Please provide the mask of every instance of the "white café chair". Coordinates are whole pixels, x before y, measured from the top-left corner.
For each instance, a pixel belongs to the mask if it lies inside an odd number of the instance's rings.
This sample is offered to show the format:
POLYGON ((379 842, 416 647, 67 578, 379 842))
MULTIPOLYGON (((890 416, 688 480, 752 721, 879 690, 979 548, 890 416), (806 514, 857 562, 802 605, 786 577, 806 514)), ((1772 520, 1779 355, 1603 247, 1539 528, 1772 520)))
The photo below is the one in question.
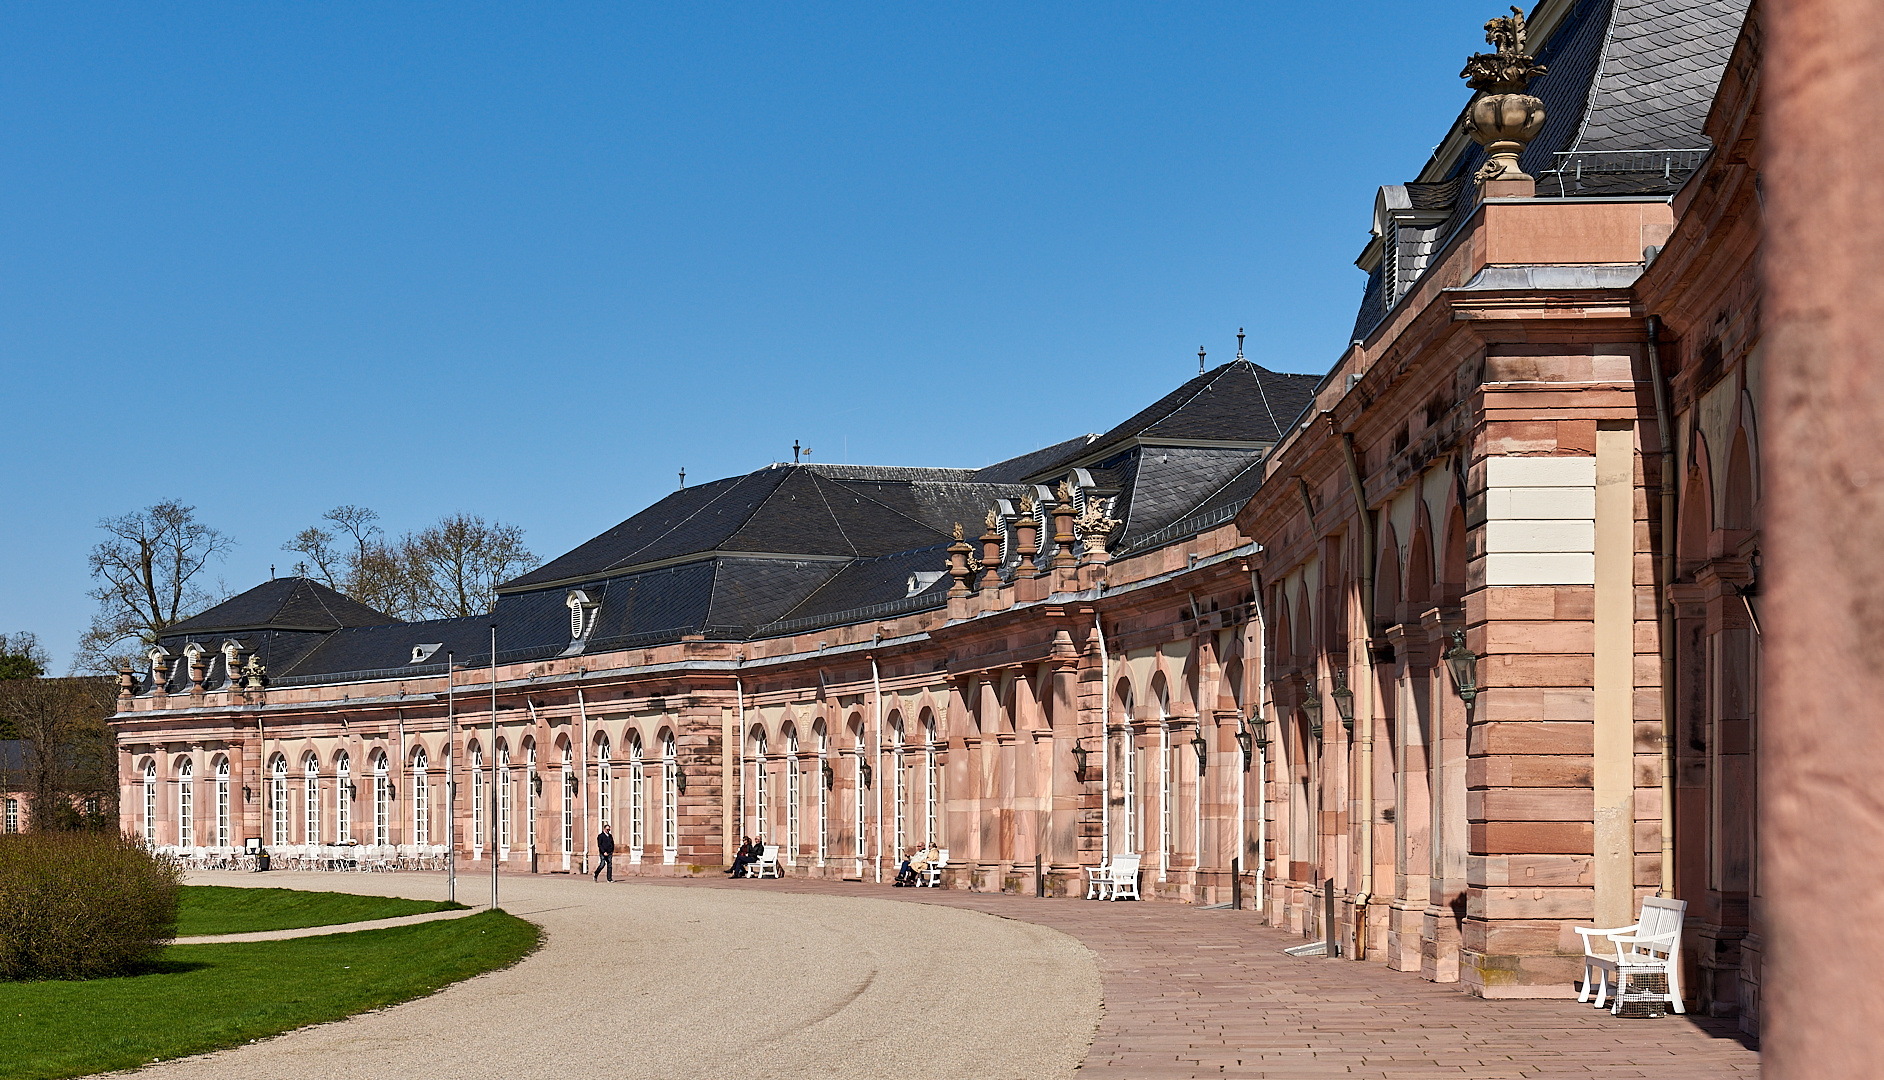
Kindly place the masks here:
POLYGON ((949 859, 949 849, 938 849, 938 856, 936 860, 929 864, 919 876, 917 886, 935 888, 940 887, 943 871, 947 867, 949 859))
POLYGON ((778 861, 780 850, 779 845, 765 845, 759 858, 750 865, 746 876, 750 878, 782 877, 782 872, 778 861))
POLYGON ((1110 885, 1110 862, 1102 862, 1096 865, 1085 867, 1088 887, 1085 899, 1089 900, 1098 899, 1108 899, 1107 892, 1110 885))
POLYGON ((1139 867, 1142 856, 1138 854, 1120 854, 1113 857, 1108 877, 1107 900, 1142 900, 1138 887, 1139 867))
POLYGON ((1595 1007, 1602 1008, 1614 977, 1612 1013, 1619 1014, 1623 1001, 1666 1001, 1678 1015, 1685 1012, 1678 978, 1680 947, 1686 900, 1650 896, 1643 900, 1638 923, 1623 928, 1572 928, 1584 939, 1583 982, 1578 1002, 1590 1000, 1592 979, 1596 980, 1595 1007), (1665 974, 1667 993, 1629 990, 1629 978, 1645 974, 1665 974), (1604 941, 1599 949, 1597 939, 1604 941))

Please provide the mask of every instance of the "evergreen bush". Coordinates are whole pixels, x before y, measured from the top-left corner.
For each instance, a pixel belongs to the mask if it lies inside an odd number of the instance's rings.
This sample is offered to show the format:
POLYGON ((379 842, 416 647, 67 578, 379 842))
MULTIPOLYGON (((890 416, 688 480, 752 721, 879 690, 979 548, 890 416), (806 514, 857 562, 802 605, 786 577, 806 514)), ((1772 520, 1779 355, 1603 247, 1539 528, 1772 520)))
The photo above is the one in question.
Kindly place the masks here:
POLYGON ((13 980, 39 978, 82 979, 120 973, 154 957, 174 937, 182 879, 181 866, 124 837, 108 833, 68 832, 0 836, 0 978, 13 980))

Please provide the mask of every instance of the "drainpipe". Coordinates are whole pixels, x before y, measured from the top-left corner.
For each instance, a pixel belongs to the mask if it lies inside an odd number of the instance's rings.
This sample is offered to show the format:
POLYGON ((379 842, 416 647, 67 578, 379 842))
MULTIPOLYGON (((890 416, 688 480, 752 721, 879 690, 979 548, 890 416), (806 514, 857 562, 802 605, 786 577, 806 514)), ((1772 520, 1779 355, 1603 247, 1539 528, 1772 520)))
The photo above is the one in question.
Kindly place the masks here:
POLYGON ((1660 896, 1675 897, 1675 788, 1676 754, 1674 664, 1674 610, 1669 591, 1676 574, 1677 489, 1675 482, 1675 456, 1665 382, 1659 360, 1658 341, 1662 320, 1651 314, 1646 319, 1649 380, 1652 385, 1657 416, 1660 456, 1660 513, 1663 572, 1658 596, 1662 707, 1662 836, 1660 896))
POLYGON ((1342 445, 1348 474, 1362 532, 1362 616, 1367 638, 1365 642, 1364 715, 1355 722, 1361 730, 1359 792, 1362 813, 1360 890, 1355 899, 1355 960, 1366 959, 1366 925, 1367 907, 1373 891, 1373 839, 1374 823, 1373 754, 1375 671, 1371 644, 1375 587, 1376 537, 1372 516, 1368 511, 1352 432, 1342 432, 1342 445))
MULTIPOLYGON (((1255 616, 1256 694, 1254 718, 1257 724, 1266 725, 1266 621, 1261 602, 1261 588, 1259 574, 1251 570, 1252 605, 1255 616)), ((1255 875, 1256 909, 1259 913, 1266 911, 1264 878, 1266 854, 1266 748, 1257 748, 1256 753, 1258 807, 1257 836, 1257 854, 1255 875)), ((1243 796, 1240 792, 1238 816, 1238 850, 1240 856, 1243 844, 1243 796)))
POLYGON ((882 883, 882 854, 883 840, 882 817, 882 738, 883 716, 878 664, 873 654, 870 658, 873 692, 875 704, 874 784, 875 828, 874 861, 875 882, 882 883))
MULTIPOLYGON (((742 679, 736 675, 735 680, 736 704, 736 722, 734 734, 737 740, 738 756, 735 762, 738 802, 743 814, 746 802, 744 778, 743 745, 744 716, 742 679)), ((723 853, 735 850, 730 834, 723 841, 723 853)), ((736 831, 744 835, 745 822, 740 820, 735 822, 736 831)))
POLYGON ((1102 851, 1101 866, 1109 865, 1111 834, 1109 812, 1110 801, 1109 768, 1111 737, 1109 718, 1110 685, 1109 674, 1109 659, 1102 626, 1101 614, 1095 610, 1095 632, 1101 653, 1102 693, 1101 705, 1102 725, 1101 762, 1102 766, 1102 851))

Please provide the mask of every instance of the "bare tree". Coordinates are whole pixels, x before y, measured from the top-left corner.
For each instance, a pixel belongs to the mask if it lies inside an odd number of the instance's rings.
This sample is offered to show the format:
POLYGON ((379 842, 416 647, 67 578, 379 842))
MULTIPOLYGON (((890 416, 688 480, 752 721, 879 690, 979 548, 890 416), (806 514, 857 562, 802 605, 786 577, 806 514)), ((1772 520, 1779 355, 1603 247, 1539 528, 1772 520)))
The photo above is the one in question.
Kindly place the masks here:
POLYGON ((461 513, 452 515, 417 533, 387 541, 373 510, 348 504, 331 509, 322 518, 336 527, 334 533, 317 526, 305 529, 283 547, 304 554, 313 562, 296 565, 297 575, 314 576, 352 598, 395 617, 411 620, 485 614, 495 605, 497 584, 535 567, 539 561, 524 545, 522 528, 461 513))
POLYGON ((112 680, 96 677, 0 679, 0 716, 5 716, 22 741, 23 775, 0 778, 0 788, 26 793, 31 827, 38 832, 84 827, 106 828, 116 823, 117 813, 116 743, 105 721, 116 710, 116 690, 112 680))
POLYGON ((108 537, 92 549, 87 563, 97 586, 88 594, 100 604, 79 644, 74 670, 109 672, 138 648, 155 643, 167 627, 192 616, 220 599, 204 587, 201 576, 210 559, 223 559, 235 543, 229 536, 195 519, 194 508, 171 499, 130 514, 102 520, 99 525, 108 537))
POLYGON ((49 656, 41 646, 36 635, 28 631, 21 631, 11 634, 0 633, 0 680, 30 678, 43 675, 50 661, 49 656))
POLYGON ((401 544, 417 612, 423 618, 448 618, 486 614, 495 607, 497 585, 536 566, 540 560, 524 546, 522 527, 495 522, 487 524, 481 517, 461 513, 448 516, 420 533, 403 538, 401 544))

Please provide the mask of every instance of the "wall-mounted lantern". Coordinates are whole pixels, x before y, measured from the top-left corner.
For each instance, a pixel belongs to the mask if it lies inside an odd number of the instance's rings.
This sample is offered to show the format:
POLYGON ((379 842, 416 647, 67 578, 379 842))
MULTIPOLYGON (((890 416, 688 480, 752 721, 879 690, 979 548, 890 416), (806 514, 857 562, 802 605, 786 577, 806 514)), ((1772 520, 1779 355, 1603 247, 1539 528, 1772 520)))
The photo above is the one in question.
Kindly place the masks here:
POLYGON ((824 786, 827 791, 834 789, 835 775, 835 770, 828 760, 821 764, 821 769, 824 786))
POLYGON ((532 772, 530 782, 532 794, 540 796, 542 789, 542 783, 540 773, 532 772))
POLYGON ((676 793, 685 795, 687 789, 687 774, 676 765, 674 765, 675 783, 676 793))
POLYGON ((1207 761, 1208 745, 1201 732, 1201 725, 1194 733, 1190 743, 1191 747, 1196 755, 1197 759, 1199 775, 1201 776, 1205 770, 1207 761))
POLYGON ((1337 667, 1333 673, 1335 686, 1330 695, 1334 702, 1337 713, 1343 724, 1345 731, 1351 735, 1353 731, 1354 721, 1354 693, 1348 686, 1345 668, 1337 667))
POLYGON ((1250 730, 1248 720, 1241 720, 1234 736, 1243 755, 1243 767, 1246 772, 1251 768, 1255 739, 1250 730))
POLYGON ((1443 655, 1451 676, 1455 691, 1468 708, 1472 706, 1479 689, 1476 676, 1477 655, 1466 644, 1464 630, 1460 629, 1452 631, 1453 644, 1443 655))
POLYGON ((1300 706, 1308 717, 1311 735, 1319 742, 1323 736, 1322 712, 1324 707, 1320 700, 1319 680, 1310 686, 1310 691, 1300 706))
POLYGON ((1087 762, 1087 758, 1090 752, 1083 747, 1081 740, 1076 739, 1075 744, 1071 751, 1074 762, 1076 775, 1083 780, 1087 762))
POLYGON ((873 781, 873 770, 871 764, 859 757, 859 773, 861 781, 866 789, 871 788, 873 781))

